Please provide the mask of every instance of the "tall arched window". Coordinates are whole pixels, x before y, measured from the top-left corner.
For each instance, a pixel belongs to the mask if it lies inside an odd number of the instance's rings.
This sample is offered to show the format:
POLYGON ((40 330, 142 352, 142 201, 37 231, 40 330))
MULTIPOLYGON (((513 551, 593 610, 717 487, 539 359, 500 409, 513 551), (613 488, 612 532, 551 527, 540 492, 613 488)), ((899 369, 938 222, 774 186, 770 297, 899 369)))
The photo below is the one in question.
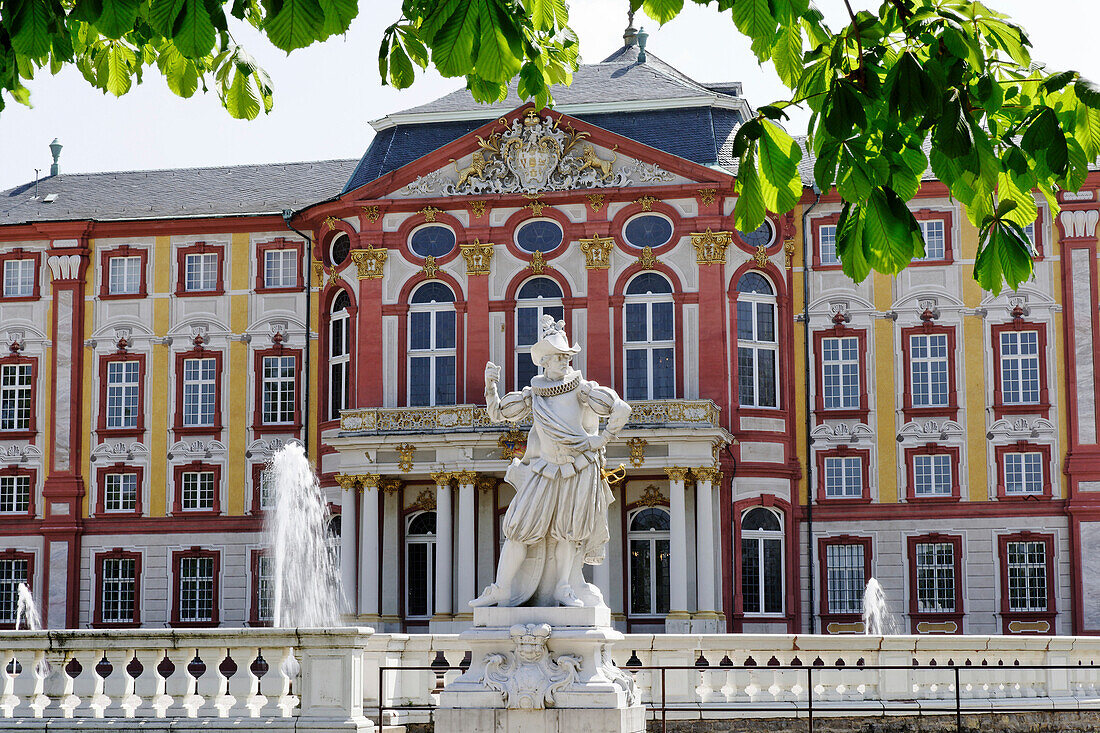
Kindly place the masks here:
POLYGON ((405 543, 406 619, 421 619, 430 618, 434 611, 434 575, 436 556, 436 513, 432 511, 422 511, 410 515, 406 521, 406 536, 405 543))
POLYGON ((660 507, 648 507, 636 511, 631 517, 628 525, 630 610, 632 616, 665 615, 670 611, 670 519, 668 511, 660 507))
POLYGON ((741 277, 737 285, 738 379, 739 401, 742 407, 777 407, 778 350, 776 297, 771 283, 759 273, 749 272, 741 277))
POLYGON ((334 567, 339 571, 341 560, 341 534, 342 528, 341 515, 334 515, 329 520, 326 529, 326 544, 329 555, 334 567))
POLYGON ((340 411, 349 407, 350 381, 350 316, 347 310, 350 300, 346 292, 342 291, 333 299, 329 325, 329 419, 339 419, 340 411))
POLYGON ((532 377, 539 372, 538 366, 533 363, 530 354, 530 347, 540 339, 539 324, 541 316, 545 314, 553 317, 555 321, 564 319, 564 312, 561 289, 554 280, 542 277, 529 280, 520 287, 517 296, 517 305, 515 325, 516 341, 516 387, 521 388, 529 384, 532 377))
POLYGON ((646 272, 634 278, 626 287, 624 315, 626 399, 668 399, 675 397, 675 348, 674 309, 671 286, 667 278, 652 272, 646 272))
POLYGON ((419 287, 412 295, 408 320, 409 376, 408 399, 410 405, 417 406, 456 404, 456 316, 453 292, 440 282, 429 282, 419 287))
POLYGON ((784 539, 781 518, 774 512, 764 507, 756 507, 745 512, 741 519, 741 589, 744 614, 781 614, 783 610, 784 587, 783 558, 784 539))

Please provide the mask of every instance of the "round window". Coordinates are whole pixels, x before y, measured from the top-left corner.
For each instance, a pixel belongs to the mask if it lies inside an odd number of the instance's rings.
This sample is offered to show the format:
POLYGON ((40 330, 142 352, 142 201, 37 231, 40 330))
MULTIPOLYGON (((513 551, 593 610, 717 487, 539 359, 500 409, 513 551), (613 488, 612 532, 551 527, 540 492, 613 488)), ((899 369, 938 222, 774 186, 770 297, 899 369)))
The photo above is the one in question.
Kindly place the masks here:
POLYGON ((753 231, 748 233, 737 231, 740 238, 749 246, 755 248, 762 246, 767 246, 772 242, 773 234, 773 229, 769 220, 765 219, 761 225, 753 231))
POLYGON ((646 246, 655 248, 665 244, 671 239, 673 232, 672 223, 666 217, 654 214, 642 214, 629 220, 624 229, 624 235, 627 242, 631 245, 640 249, 646 246))
POLYGON ((350 252, 350 238, 345 234, 340 234, 331 241, 330 248, 330 264, 333 266, 341 266, 347 259, 350 252))
POLYGON ((538 219, 523 223, 517 230, 515 235, 516 243, 520 248, 528 252, 548 252, 557 248, 562 242, 564 237, 562 229, 556 221, 542 219, 538 219))
POLYGON ((409 241, 409 246, 414 253, 422 257, 432 256, 439 257, 447 254, 453 250, 456 240, 454 232, 447 227, 439 225, 430 225, 417 228, 412 234, 409 241))

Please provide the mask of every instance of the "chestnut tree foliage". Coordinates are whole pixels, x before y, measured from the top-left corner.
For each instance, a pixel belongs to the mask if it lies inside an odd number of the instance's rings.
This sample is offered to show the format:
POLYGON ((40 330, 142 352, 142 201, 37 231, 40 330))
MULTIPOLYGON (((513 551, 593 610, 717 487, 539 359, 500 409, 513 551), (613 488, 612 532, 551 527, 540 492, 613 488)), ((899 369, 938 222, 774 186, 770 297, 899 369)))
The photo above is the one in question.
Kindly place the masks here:
MULTIPOLYGON (((738 159, 736 224, 746 232, 760 226, 766 211, 789 212, 805 191, 797 168, 804 151, 780 124, 788 105, 806 105, 812 112, 806 144, 815 157, 813 176, 820 191, 835 187, 845 202, 837 231, 837 251, 847 275, 860 282, 873 270, 893 275, 925 252, 920 229, 906 204, 929 171, 949 188, 981 235, 973 274, 984 289, 995 292, 1031 278, 1033 251, 1023 228, 1038 217, 1033 191, 1038 190, 1056 213, 1058 189, 1078 190, 1100 152, 1100 88, 1073 70, 1050 70, 1033 62, 1025 30, 981 2, 966 0, 884 0, 876 12, 854 11, 849 0, 820 0, 845 24, 834 29, 810 0, 691 0, 715 9, 749 40, 760 63, 771 63, 791 96, 761 108, 736 133, 734 151, 738 159)), ((93 87, 121 96, 154 65, 173 92, 185 98, 213 86, 230 116, 251 119, 272 108, 271 79, 233 38, 233 24, 249 23, 287 53, 346 31, 361 8, 355 0, 0 0, 0 111, 6 98, 29 104, 25 82, 46 67, 53 73, 74 63, 93 87)), ((474 98, 485 103, 505 99, 508 83, 518 76, 518 94, 541 106, 552 104, 551 85, 569 83, 578 62, 578 40, 569 26, 566 0, 403 0, 400 18, 384 29, 378 59, 382 81, 401 89, 413 84, 418 69, 433 67, 445 77, 463 77, 474 98)), ((630 0, 661 24, 676 18, 686 0, 630 0)))

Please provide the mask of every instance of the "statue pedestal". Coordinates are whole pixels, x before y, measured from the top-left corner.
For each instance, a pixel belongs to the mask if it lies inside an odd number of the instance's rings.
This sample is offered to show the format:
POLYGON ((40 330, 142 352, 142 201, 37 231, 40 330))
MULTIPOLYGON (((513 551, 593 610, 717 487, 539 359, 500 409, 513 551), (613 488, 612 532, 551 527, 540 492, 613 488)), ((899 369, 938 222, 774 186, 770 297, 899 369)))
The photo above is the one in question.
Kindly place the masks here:
POLYGON ((603 607, 494 607, 474 609, 474 627, 461 633, 460 639, 471 652, 471 667, 443 690, 435 716, 437 730, 464 731, 575 733, 586 730, 613 733, 642 733, 645 728, 645 712, 631 676, 613 665, 608 649, 624 637, 610 626, 610 609, 603 607))

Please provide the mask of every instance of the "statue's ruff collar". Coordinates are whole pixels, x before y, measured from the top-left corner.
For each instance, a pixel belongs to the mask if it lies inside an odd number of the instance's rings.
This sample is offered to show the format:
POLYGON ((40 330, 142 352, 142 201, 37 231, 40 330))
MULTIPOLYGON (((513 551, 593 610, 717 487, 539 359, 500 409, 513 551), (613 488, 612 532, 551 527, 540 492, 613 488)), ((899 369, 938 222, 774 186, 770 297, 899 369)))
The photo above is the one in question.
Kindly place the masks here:
MULTIPOLYGON (((577 388, 580 381, 580 372, 575 372, 562 382, 550 383, 546 386, 539 386, 533 381, 531 385, 532 392, 536 395, 546 397, 565 394, 577 388)), ((544 377, 538 381, 548 382, 544 377)))

